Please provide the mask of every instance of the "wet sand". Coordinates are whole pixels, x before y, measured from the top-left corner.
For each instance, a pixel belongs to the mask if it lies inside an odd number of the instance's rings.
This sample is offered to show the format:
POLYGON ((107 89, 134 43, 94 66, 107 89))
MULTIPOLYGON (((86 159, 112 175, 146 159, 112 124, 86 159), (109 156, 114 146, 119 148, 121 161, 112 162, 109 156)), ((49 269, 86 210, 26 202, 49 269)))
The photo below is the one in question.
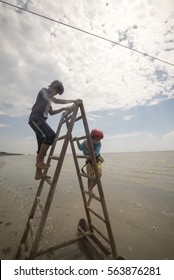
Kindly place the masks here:
MULTIPOLYGON (((118 253, 129 259, 174 259, 174 202, 173 167, 167 170, 160 165, 160 174, 152 172, 152 168, 148 166, 144 174, 137 165, 132 170, 132 161, 122 163, 118 156, 104 155, 105 160, 102 181, 104 192, 118 253), (171 170, 171 174, 167 173, 171 170)), ((33 179, 35 170, 34 164, 35 156, 6 156, 0 158, 0 232, 0 255, 1 259, 13 259, 17 250, 35 195, 39 182, 33 179)), ((78 221, 83 217, 86 218, 83 204, 79 189, 76 173, 71 155, 68 155, 63 166, 60 178, 49 214, 44 233, 42 238, 41 247, 46 248, 76 237, 78 221)), ((85 254, 77 245, 72 245, 67 249, 60 251, 58 259, 87 259, 89 256, 85 254)), ((96 201, 91 203, 94 209, 99 210, 99 206, 96 201)), ((43 196, 45 196, 49 188, 45 184, 43 196)), ((102 227, 98 221, 95 221, 96 225, 102 227)), ((50 173, 52 176, 53 172, 50 168, 50 173)), ((51 256, 53 259, 57 256, 51 256)), ((39 210, 37 215, 39 218, 39 210)))

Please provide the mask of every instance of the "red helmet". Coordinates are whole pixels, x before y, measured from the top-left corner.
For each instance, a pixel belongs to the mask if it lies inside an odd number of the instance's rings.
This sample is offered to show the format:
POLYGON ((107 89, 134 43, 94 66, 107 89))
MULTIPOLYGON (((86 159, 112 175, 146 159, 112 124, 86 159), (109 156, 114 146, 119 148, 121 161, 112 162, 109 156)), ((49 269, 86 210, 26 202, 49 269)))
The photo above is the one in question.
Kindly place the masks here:
POLYGON ((96 128, 92 130, 91 133, 91 137, 94 137, 99 139, 99 140, 104 138, 104 135, 102 131, 96 128))

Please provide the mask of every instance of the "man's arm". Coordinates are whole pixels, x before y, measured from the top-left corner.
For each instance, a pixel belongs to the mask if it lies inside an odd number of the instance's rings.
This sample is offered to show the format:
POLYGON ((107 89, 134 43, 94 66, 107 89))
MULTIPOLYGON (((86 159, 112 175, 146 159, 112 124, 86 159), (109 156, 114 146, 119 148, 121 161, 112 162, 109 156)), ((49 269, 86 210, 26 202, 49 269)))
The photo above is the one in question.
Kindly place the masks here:
POLYGON ((58 99, 54 97, 52 97, 51 100, 53 103, 58 104, 65 104, 74 103, 77 101, 75 100, 70 100, 58 99))
POLYGON ((50 115, 54 115, 66 110, 67 110, 68 107, 62 108, 55 110, 52 109, 52 107, 50 107, 49 112, 50 115))
POLYGON ((70 100, 58 99, 53 96, 51 99, 52 102, 56 104, 64 104, 75 103, 80 105, 81 103, 82 105, 82 100, 80 99, 74 100, 70 100))

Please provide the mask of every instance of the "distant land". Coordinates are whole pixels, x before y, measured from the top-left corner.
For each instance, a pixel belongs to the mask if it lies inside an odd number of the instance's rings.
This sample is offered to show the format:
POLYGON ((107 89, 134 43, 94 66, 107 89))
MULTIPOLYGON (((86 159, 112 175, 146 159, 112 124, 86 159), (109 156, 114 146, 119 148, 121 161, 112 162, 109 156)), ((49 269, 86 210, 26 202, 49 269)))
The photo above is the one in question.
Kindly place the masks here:
POLYGON ((4 152, 0 152, 0 156, 7 156, 18 155, 22 155, 24 154, 16 153, 10 153, 4 152))

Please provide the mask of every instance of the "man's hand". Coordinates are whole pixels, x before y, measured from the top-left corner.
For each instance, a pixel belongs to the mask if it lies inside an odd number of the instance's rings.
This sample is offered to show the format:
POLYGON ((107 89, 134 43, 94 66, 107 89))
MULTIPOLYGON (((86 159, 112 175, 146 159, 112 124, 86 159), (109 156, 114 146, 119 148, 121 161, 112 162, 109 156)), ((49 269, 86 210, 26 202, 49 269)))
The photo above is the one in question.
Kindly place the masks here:
POLYGON ((75 102, 76 104, 81 105, 83 103, 82 99, 77 99, 75 102))

